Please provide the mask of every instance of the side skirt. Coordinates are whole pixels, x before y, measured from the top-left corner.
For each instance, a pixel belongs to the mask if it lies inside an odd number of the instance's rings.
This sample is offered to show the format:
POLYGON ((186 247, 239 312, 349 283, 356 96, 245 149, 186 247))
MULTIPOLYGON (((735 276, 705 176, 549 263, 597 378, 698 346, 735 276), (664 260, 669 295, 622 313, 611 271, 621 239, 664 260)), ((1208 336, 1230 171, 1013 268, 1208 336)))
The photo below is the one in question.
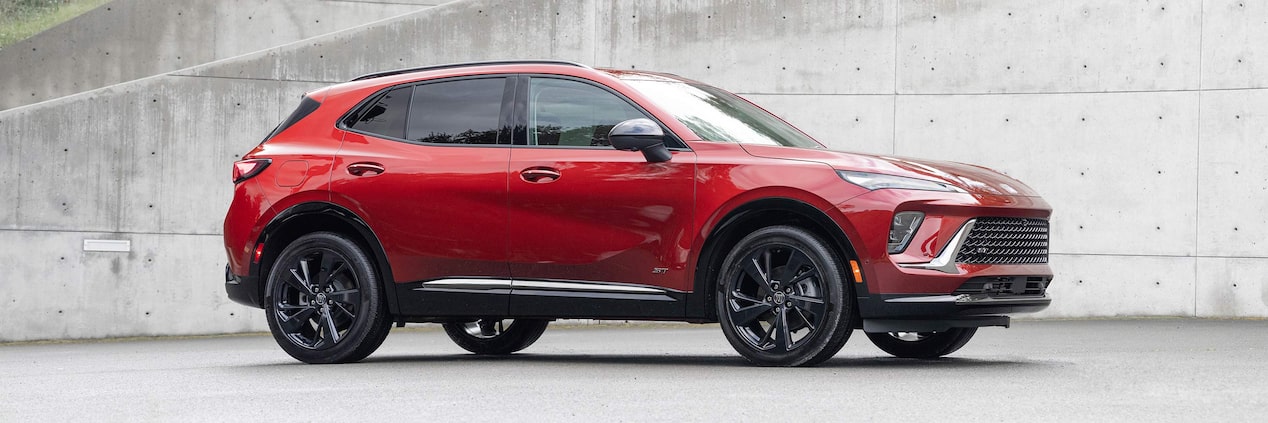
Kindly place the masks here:
POLYGON ((398 320, 413 322, 441 321, 453 318, 476 317, 628 319, 633 320, 683 320, 685 301, 689 294, 651 286, 589 281, 496 279, 482 278, 450 278, 396 285, 401 308, 398 320))

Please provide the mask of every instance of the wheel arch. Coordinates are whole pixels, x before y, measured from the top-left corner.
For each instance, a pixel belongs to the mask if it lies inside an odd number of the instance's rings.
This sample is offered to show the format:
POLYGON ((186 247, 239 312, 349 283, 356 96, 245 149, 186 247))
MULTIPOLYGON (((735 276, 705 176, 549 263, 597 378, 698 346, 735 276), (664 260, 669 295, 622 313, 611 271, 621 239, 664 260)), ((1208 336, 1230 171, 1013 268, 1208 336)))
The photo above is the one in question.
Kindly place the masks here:
MULTIPOLYGON (((841 257, 843 263, 859 259, 853 244, 842 229, 824 212, 805 202, 793 198, 769 197, 747 202, 729 211, 709 233, 697 258, 694 271, 694 299, 687 304, 686 316, 708 321, 717 321, 718 317, 714 305, 717 293, 717 278, 726 255, 744 236, 760 228, 777 225, 790 225, 803 228, 825 238, 841 257)), ((867 293, 867 288, 847 271, 844 279, 857 285, 855 293, 867 293)))
POLYGON ((364 220, 352 211, 336 204, 325 202, 307 202, 292 206, 277 214, 262 230, 255 245, 264 245, 260 260, 252 265, 253 272, 258 278, 260 307, 266 307, 269 300, 267 287, 269 274, 275 260, 289 244, 305 234, 322 231, 338 233, 347 236, 367 252, 380 276, 380 284, 386 296, 389 312, 395 314, 398 309, 391 268, 379 238, 364 220))

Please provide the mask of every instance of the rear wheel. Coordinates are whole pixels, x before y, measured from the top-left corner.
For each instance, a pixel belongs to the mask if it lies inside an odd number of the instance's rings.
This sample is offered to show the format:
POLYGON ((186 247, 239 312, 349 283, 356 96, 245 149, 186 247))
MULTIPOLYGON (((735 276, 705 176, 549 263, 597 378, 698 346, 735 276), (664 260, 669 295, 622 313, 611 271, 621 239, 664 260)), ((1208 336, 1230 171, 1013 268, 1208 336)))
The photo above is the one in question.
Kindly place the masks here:
POLYGON ((866 333, 870 340, 880 349, 894 356, 902 358, 932 359, 951 354, 965 345, 975 334, 977 328, 954 328, 941 332, 886 332, 866 333))
POLYGON ((514 319, 480 319, 469 321, 444 323, 443 327, 448 336, 460 347, 473 353, 485 355, 501 355, 510 354, 524 349, 533 344, 544 332, 548 324, 548 320, 514 319))
POLYGON ((356 243, 342 235, 328 232, 319 232, 302 236, 286 247, 273 266, 268 279, 267 319, 272 334, 283 350, 298 360, 308 363, 342 363, 360 361, 379 347, 390 330, 391 319, 388 314, 376 271, 367 256, 356 243))
POLYGON ((808 366, 818 364, 836 354, 844 345, 852 331, 855 302, 851 287, 845 281, 842 264, 827 244, 809 231, 791 226, 774 226, 757 230, 737 243, 724 262, 716 307, 723 331, 731 345, 748 360, 761 366, 808 366))

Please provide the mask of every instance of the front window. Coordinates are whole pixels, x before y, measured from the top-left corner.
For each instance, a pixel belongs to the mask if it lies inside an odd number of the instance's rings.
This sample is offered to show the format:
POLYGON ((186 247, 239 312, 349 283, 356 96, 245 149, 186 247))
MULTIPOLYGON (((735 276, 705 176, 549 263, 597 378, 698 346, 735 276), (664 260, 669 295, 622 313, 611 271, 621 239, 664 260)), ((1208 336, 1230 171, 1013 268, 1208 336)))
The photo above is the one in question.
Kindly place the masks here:
POLYGON ((700 84, 690 84, 674 81, 648 80, 626 80, 627 83, 665 109, 703 140, 809 148, 824 148, 819 143, 785 122, 738 96, 717 88, 700 84))
POLYGON ((608 133, 617 124, 626 120, 646 117, 643 113, 619 97, 603 89, 576 81, 547 78, 531 78, 529 90, 529 145, 556 146, 609 146, 608 133))

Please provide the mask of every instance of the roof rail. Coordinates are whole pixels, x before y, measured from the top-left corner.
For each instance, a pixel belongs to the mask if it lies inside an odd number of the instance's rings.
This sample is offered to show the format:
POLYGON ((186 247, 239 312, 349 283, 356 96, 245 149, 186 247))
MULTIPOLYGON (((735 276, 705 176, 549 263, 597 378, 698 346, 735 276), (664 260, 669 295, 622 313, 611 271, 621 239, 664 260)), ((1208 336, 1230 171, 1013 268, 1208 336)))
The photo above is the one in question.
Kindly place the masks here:
POLYGON ((402 69, 364 74, 353 79, 350 81, 358 81, 414 72, 443 69, 475 66, 498 65, 537 64, 552 64, 573 66, 590 69, 589 66, 576 62, 556 60, 503 60, 499 61, 467 62, 436 65, 402 69))

